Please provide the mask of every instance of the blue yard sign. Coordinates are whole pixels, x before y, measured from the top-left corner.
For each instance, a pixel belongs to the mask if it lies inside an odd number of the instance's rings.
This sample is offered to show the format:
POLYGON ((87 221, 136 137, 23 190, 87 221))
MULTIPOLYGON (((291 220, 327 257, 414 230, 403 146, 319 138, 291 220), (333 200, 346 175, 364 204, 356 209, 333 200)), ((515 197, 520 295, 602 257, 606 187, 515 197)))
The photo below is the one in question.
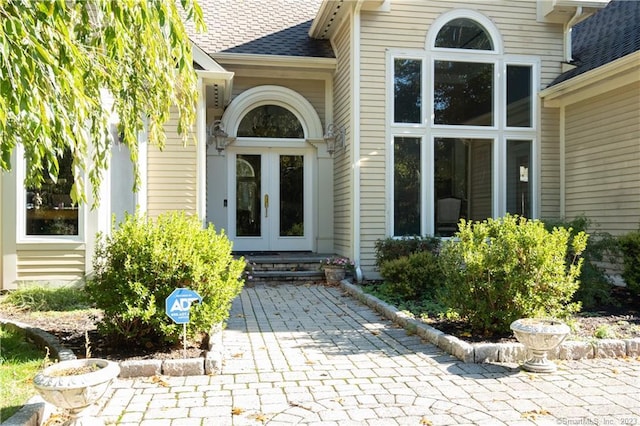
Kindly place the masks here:
POLYGON ((173 291, 166 299, 165 305, 166 309, 166 314, 177 324, 187 324, 189 321, 189 314, 191 306, 194 302, 200 303, 202 301, 202 297, 195 291, 185 288, 178 288, 173 291))

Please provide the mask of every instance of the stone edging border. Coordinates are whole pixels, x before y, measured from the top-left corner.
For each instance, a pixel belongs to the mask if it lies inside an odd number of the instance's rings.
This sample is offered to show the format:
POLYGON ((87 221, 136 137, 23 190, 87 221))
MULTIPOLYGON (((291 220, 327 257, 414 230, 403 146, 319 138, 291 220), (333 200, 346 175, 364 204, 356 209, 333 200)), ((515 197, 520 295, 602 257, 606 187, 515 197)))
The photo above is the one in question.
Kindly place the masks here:
MULTIPOLYGON (((466 363, 480 363, 493 362, 516 363, 524 362, 527 355, 523 345, 519 343, 468 343, 454 336, 449 335, 416 319, 405 313, 400 311, 394 306, 384 302, 374 296, 364 292, 359 286, 353 284, 346 279, 340 282, 341 288, 350 295, 389 319, 466 363)), ((640 337, 630 339, 599 339, 591 341, 564 341, 559 348, 549 355, 550 359, 572 360, 602 358, 636 357, 640 356, 640 337)))

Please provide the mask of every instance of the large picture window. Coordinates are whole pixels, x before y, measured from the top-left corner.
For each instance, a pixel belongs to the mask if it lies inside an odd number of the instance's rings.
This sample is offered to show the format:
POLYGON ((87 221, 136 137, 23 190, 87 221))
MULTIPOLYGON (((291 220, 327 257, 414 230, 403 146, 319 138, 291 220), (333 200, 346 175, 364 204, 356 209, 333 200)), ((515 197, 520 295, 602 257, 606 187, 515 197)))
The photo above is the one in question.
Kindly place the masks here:
POLYGON ((478 221, 501 216, 508 212, 530 217, 535 214, 534 191, 535 187, 533 154, 536 141, 535 94, 537 88, 538 58, 504 54, 499 32, 490 20, 477 12, 456 10, 443 15, 431 26, 424 51, 388 51, 389 83, 392 87, 388 101, 393 107, 389 116, 390 146, 394 154, 388 181, 393 184, 392 214, 388 219, 393 236, 426 235, 449 237, 455 234, 460 219, 478 221))
POLYGON ((72 171, 72 157, 69 149, 64 154, 58 158, 59 171, 57 180, 46 174, 43 184, 39 188, 33 187, 26 187, 25 224, 25 235, 30 236, 77 236, 79 232, 79 207, 73 203, 70 196, 71 189, 74 182, 72 171))

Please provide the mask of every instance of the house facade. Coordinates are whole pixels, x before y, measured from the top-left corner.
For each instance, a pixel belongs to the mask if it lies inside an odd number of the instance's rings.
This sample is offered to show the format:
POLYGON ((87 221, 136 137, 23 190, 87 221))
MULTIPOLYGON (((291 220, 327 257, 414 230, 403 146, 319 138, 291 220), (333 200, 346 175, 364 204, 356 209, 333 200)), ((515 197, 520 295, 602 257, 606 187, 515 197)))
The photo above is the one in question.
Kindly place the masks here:
POLYGON ((607 6, 607 0, 442 1, 384 0, 337 1, 320 0, 200 1, 209 32, 191 35, 201 94, 193 132, 198 143, 184 148, 171 121, 166 128, 168 139, 164 152, 145 145, 145 134, 140 134, 142 186, 137 194, 130 193, 132 172, 126 153, 116 145, 99 210, 65 206, 65 200, 22 187, 19 167, 2 177, 1 231, 3 288, 13 288, 22 281, 75 281, 89 273, 96 231, 108 232, 112 212, 118 217, 138 206, 152 217, 169 210, 186 210, 227 233, 237 252, 296 252, 338 253, 356 260, 359 277, 376 277, 374 245, 378 239, 416 235, 451 236, 459 219, 481 220, 511 212, 534 218, 554 218, 584 213, 602 223, 602 230, 619 233, 636 228, 640 218, 640 145, 638 141, 638 60, 623 59, 618 86, 602 91, 597 75, 585 85, 571 83, 598 69, 578 74, 565 64, 571 61, 571 27, 588 23, 589 17, 607 6), (587 127, 600 123, 615 140, 610 149, 601 148, 601 135, 587 127), (586 190, 591 186, 589 169, 601 176, 598 198, 586 190), (621 213, 598 211, 617 202, 621 213), (625 164, 625 177, 619 176, 612 164, 625 164), (588 113, 595 110, 602 122, 588 113), (63 236, 55 225, 70 233, 63 236), (608 162, 598 161, 605 152, 608 162))

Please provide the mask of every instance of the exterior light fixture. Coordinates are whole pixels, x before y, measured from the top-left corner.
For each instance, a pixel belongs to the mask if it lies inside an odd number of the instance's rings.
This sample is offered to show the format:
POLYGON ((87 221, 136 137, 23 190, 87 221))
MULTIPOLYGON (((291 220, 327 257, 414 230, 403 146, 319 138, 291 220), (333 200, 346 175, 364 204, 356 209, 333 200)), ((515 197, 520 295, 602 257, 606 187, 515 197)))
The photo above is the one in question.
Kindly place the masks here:
POLYGON ((215 145, 216 150, 220 153, 232 142, 232 140, 225 131, 223 124, 221 120, 216 120, 208 127, 208 138, 207 145, 215 145))
POLYGON ((331 156, 338 149, 344 147, 345 141, 345 135, 346 131, 344 127, 340 127, 332 123, 328 125, 324 137, 323 137, 327 145, 327 150, 331 156))

